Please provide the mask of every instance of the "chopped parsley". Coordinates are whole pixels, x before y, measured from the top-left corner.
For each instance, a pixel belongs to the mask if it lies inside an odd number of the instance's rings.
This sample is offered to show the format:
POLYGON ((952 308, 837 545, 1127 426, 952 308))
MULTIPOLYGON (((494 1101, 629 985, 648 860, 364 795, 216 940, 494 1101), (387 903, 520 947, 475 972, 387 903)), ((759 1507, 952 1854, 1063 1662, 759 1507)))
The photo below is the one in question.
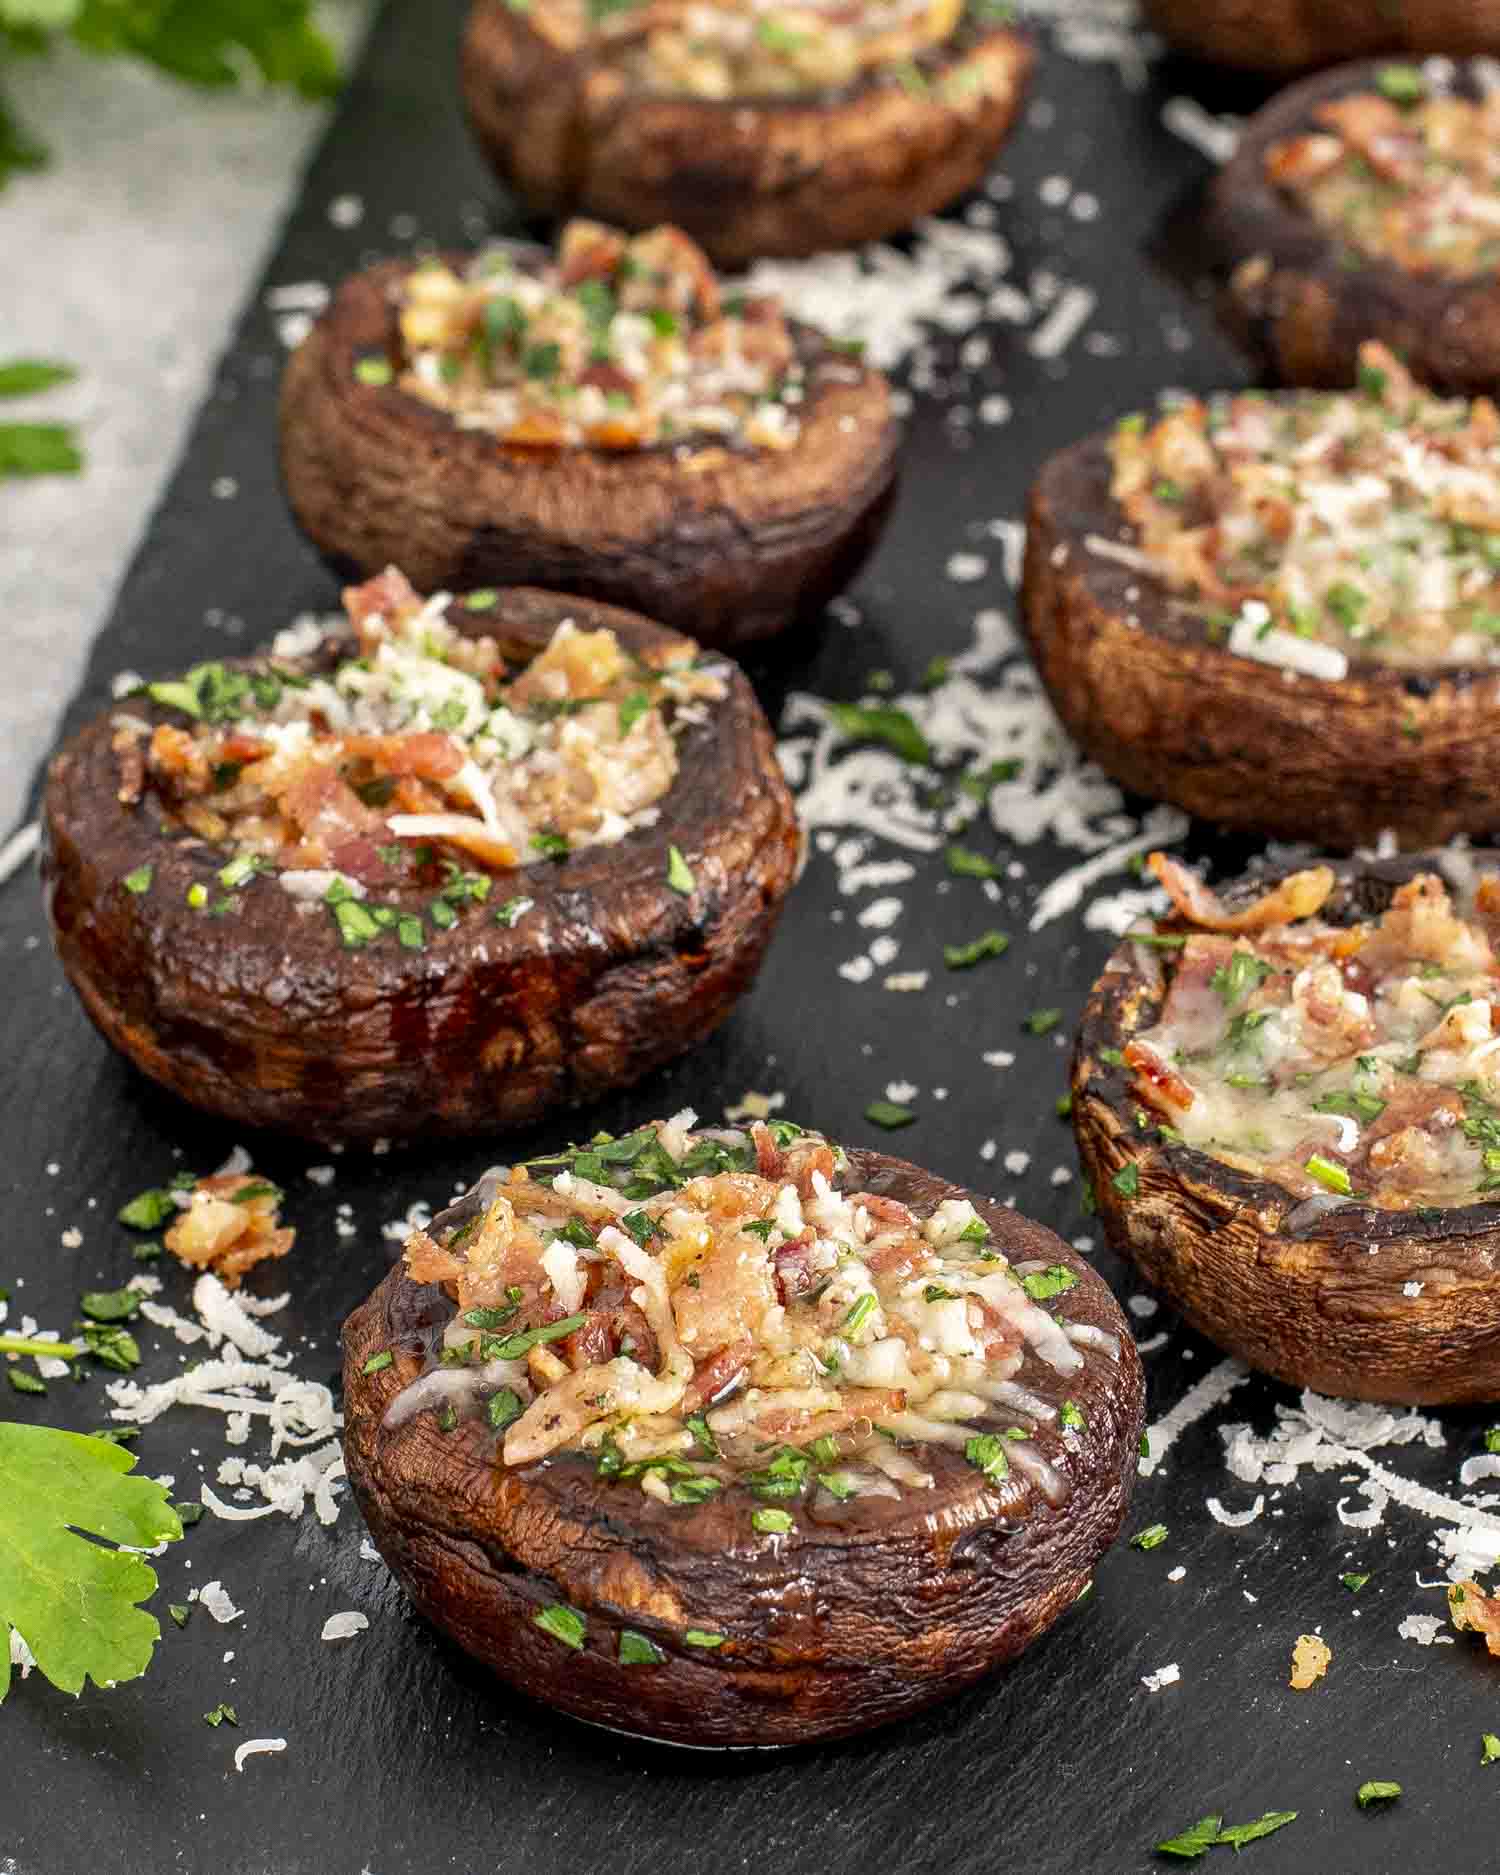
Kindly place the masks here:
POLYGON ((1111 1177, 1111 1186, 1122 1198, 1133 1199, 1138 1195, 1140 1182, 1139 1167, 1138 1162, 1130 1161, 1111 1177))
POLYGON ((682 896, 690 895, 695 889, 695 877, 677 845, 668 845, 668 864, 666 876, 668 886, 682 896))
POLYGON ((1086 1419, 1080 1408, 1070 1399, 1065 1399, 1061 1404, 1059 1411, 1059 1423, 1065 1430, 1086 1430, 1086 1419))
POLYGON ((904 1127, 914 1122, 918 1116, 912 1109, 887 1100, 878 1100, 869 1104, 865 1110, 865 1118, 873 1124, 888 1130, 893 1130, 904 1127))
POLYGON ((1500 1761, 1500 1737, 1493 1733, 1485 1733, 1481 1735, 1482 1753, 1480 1761, 1482 1766, 1500 1761))
POLYGON ((388 359, 378 355, 368 355, 355 360, 354 375, 358 381, 368 386, 377 387, 387 386, 393 381, 394 371, 388 359))
POLYGON ((953 970, 970 968, 983 961, 1000 957, 1009 949, 1010 937, 991 928, 966 945, 945 945, 943 954, 946 967, 953 970))
POLYGON ((542 1608, 532 1617, 534 1625, 555 1639, 575 1650, 582 1650, 586 1631, 585 1618, 580 1612, 567 1604, 555 1603, 542 1608))
POLYGON ((1252 991, 1268 976, 1275 974, 1274 968, 1249 951, 1235 950, 1227 964, 1219 966, 1212 974, 1211 985, 1231 1008, 1252 991))
POLYGON ((783 1510, 767 1507, 755 1509, 751 1517, 751 1526, 756 1533, 764 1535, 782 1535, 790 1533, 794 1527, 794 1520, 790 1513, 783 1510))
POLYGON ((158 1187, 144 1191, 128 1202, 117 1213, 118 1221, 132 1228, 148 1230, 157 1228, 176 1215, 178 1208, 170 1191, 158 1187))
POLYGON ((619 1636, 617 1654, 620 1665, 654 1665, 663 1663, 667 1656, 647 1637, 634 1630, 624 1629, 619 1636))
POLYGON ((1044 1301, 1064 1293, 1078 1284, 1079 1278, 1070 1268, 1061 1264, 1055 1264, 1043 1270, 1030 1272, 1020 1279, 1027 1295, 1034 1301, 1044 1301))
POLYGON ((533 835, 531 842, 532 849, 546 858, 559 859, 566 857, 571 849, 566 837, 556 832, 544 831, 533 835))
POLYGON ((1042 1008, 1032 1012, 1024 1018, 1021 1026, 1035 1036, 1043 1036, 1052 1031, 1061 1020, 1062 1012, 1060 1008, 1042 1008))
POLYGON ((1331 1192, 1344 1196, 1352 1196, 1352 1187, 1347 1170, 1342 1164, 1315 1153, 1304 1162, 1304 1169, 1308 1176, 1331 1192))
POLYGON ((1386 1780, 1369 1780, 1361 1784, 1356 1794, 1358 1804, 1363 1808, 1367 1808, 1374 1804, 1393 1802, 1402 1795, 1402 1787, 1398 1782, 1386 1780))
POLYGON ((368 1376, 379 1372, 391 1366, 394 1361, 394 1352, 388 1349, 376 1353, 369 1357, 363 1365, 361 1371, 363 1375, 368 1376))
POLYGON ((522 1415, 524 1408, 518 1394, 512 1388, 503 1388, 491 1396, 486 1405, 486 1416, 489 1426, 496 1431, 504 1430, 522 1415))
POLYGON ((690 1627, 683 1635, 684 1643, 693 1647, 708 1650, 714 1650, 724 1645, 727 1637, 723 1635, 690 1627))
POLYGON ((982 855, 954 842, 946 848, 946 861, 949 872, 956 876, 990 880, 1000 878, 1001 868, 982 855))
POLYGON ((1357 1593, 1367 1584, 1370 1579, 1369 1573, 1348 1572, 1341 1575, 1340 1580, 1347 1590, 1352 1593, 1357 1593))
POLYGON ((494 921, 505 928, 513 928, 524 914, 534 906, 534 899, 523 897, 512 897, 496 907, 493 914, 494 921))
POLYGON ((1010 1469, 1002 1438, 995 1434, 981 1434, 969 1439, 964 1446, 964 1455, 967 1461, 981 1471, 990 1482, 998 1483, 1007 1477, 1010 1469))
POLYGON ((828 706, 831 722, 843 737, 851 742, 881 742, 905 761, 926 765, 932 762, 932 751, 925 737, 907 712, 891 706, 864 707, 845 703, 833 703, 828 706))
POLYGON ((145 864, 125 875, 121 882, 126 890, 135 895, 142 895, 148 891, 153 881, 154 869, 150 864, 145 864))
POLYGON ((1130 1546, 1143 1551, 1149 1551, 1161 1545, 1166 1540, 1169 1533, 1167 1525, 1158 1522, 1134 1534, 1129 1540, 1130 1546))

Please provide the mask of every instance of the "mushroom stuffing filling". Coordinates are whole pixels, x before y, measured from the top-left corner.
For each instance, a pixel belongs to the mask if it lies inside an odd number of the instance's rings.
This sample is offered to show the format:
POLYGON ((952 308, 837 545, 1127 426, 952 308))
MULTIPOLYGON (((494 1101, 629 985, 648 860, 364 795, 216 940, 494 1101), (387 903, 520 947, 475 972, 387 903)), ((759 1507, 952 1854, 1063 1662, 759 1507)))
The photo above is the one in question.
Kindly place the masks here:
POLYGON ((1379 88, 1322 103, 1313 114, 1318 128, 1271 145, 1263 161, 1267 180, 1360 255, 1392 261, 1407 271, 1468 277, 1492 271, 1500 261, 1500 90, 1488 85, 1477 100, 1451 94, 1419 67, 1396 65, 1379 74, 1379 88))
POLYGON ((1230 912, 1190 872, 1160 853, 1150 862, 1183 917, 1199 927, 1186 937, 1158 936, 1168 983, 1158 1019, 1122 1049, 1145 1124, 1238 1170, 1273 1180, 1294 1194, 1332 1205, 1348 1200, 1394 1210, 1500 1201, 1500 896, 1500 874, 1480 874, 1456 907, 1442 878, 1423 872, 1399 888, 1379 920, 1337 925, 1319 917, 1335 886, 1333 871, 1322 866, 1293 875, 1252 905, 1230 912))
MULTIPOLYGON (((806 0, 795 6, 774 0, 620 0, 542 0, 538 9, 553 34, 571 44, 591 35, 631 82, 651 92, 702 99, 771 98, 844 89, 872 77, 915 86, 925 83, 915 60, 951 39, 965 16, 965 0, 806 0)), ((987 5, 974 9, 981 15, 999 10, 987 5)))
MULTIPOLYGON (((407 273, 396 292, 404 359, 399 388, 450 414, 460 427, 488 430, 509 444, 549 447, 584 446, 622 452, 657 444, 717 441, 758 449, 787 450, 797 442, 806 375, 778 301, 765 296, 723 296, 709 260, 687 235, 667 225, 632 237, 582 218, 564 227, 555 259, 539 260, 501 248, 485 249, 460 275, 438 260, 407 273)), ((384 357, 358 359, 355 373, 378 385, 391 370, 384 357)))
MULTIPOLYGON (((211 910, 227 910, 259 872, 275 872, 295 896, 327 896, 347 943, 363 942, 389 923, 411 942, 392 907, 365 903, 371 890, 437 885, 433 921, 451 925, 464 901, 488 898, 494 873, 589 846, 613 843, 654 821, 679 772, 677 736, 727 695, 726 668, 686 642, 636 655, 607 630, 583 631, 566 620, 531 662, 511 666, 494 638, 463 635, 446 617, 450 595, 422 599, 397 570, 389 570, 343 595, 354 637, 336 664, 317 675, 295 656, 270 658, 247 670, 216 664, 198 666, 181 680, 145 685, 145 694, 184 720, 153 725, 123 706, 115 715, 113 744, 124 805, 153 808, 168 827, 233 849, 211 910)), ((126 880, 130 890, 149 890, 150 878, 126 880)))
POLYGON ((458 1308, 425 1372, 394 1398, 387 1426, 434 1406, 451 1427, 460 1411, 503 1431, 499 1461, 513 1468, 568 1450, 589 1454, 599 1473, 668 1503, 693 1504, 740 1485, 765 1502, 808 1499, 814 1508, 862 1496, 894 1497, 932 1487, 931 1447, 960 1453, 1018 1503, 1033 1492, 1061 1504, 1070 1481, 1033 1441, 1038 1427, 1058 1423, 1066 1436, 1084 1424, 1070 1401, 1057 1408, 1014 1379, 1029 1352, 1064 1378, 1084 1368, 1084 1349, 1118 1357, 1118 1344, 1104 1330, 1066 1320, 1066 1294, 1079 1280, 1066 1266, 1007 1262, 969 1201, 946 1199, 924 1218, 895 1198, 846 1188, 849 1162, 838 1145, 786 1122, 696 1131, 692 1113, 490 1176, 480 1190, 481 1210, 438 1240, 420 1229, 406 1243, 406 1267, 413 1281, 441 1284, 458 1308))
POLYGON ((1112 494, 1137 532, 1143 558, 1215 639, 1246 655, 1297 666, 1297 640, 1310 640, 1344 654, 1325 675, 1343 675, 1351 656, 1400 667, 1492 663, 1500 650, 1500 415, 1491 399, 1442 400, 1421 389, 1389 350, 1369 342, 1360 349, 1359 386, 1351 392, 1230 395, 1181 401, 1151 424, 1142 415, 1124 419, 1111 438, 1112 494))

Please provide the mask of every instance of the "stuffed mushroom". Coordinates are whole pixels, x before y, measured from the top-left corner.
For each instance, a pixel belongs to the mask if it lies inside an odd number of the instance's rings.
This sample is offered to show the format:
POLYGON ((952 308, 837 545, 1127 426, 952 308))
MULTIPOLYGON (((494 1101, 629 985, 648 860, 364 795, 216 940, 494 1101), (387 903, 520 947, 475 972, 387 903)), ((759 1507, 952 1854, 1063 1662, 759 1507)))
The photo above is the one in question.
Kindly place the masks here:
POLYGON ((1081 1157, 1109 1237, 1203 1334, 1285 1382, 1340 1396, 1430 1405, 1500 1399, 1500 855, 1459 850, 1443 856, 1319 865, 1242 881, 1221 895, 1162 853, 1150 863, 1172 899, 1172 915, 1128 934, 1096 986, 1080 1030, 1073 1066, 1073 1113, 1081 1157))
POLYGON ((1362 347, 1359 387, 1342 394, 1250 392, 1174 402, 1154 421, 1141 414, 1049 461, 1032 492, 1023 602, 1032 653, 1063 721, 1083 748, 1124 784, 1220 823, 1347 849, 1392 830, 1408 846, 1500 825, 1500 416, 1488 398, 1446 402, 1422 390, 1388 349, 1362 347))
POLYGON ((205 665, 121 699, 53 758, 44 800, 44 876, 54 941, 66 972, 100 1031, 144 1072, 195 1104, 236 1120, 330 1141, 498 1131, 630 1082, 712 1032, 753 979, 797 866, 800 836, 766 722, 742 674, 674 633, 618 609, 525 589, 422 600, 394 569, 347 593, 348 628, 292 627, 263 658, 205 665))
POLYGON ((1077 1598, 1121 1522, 1136 1469, 1144 1403, 1139 1358, 1104 1282, 1054 1235, 1010 1210, 878 1153, 844 1150, 787 1122, 701 1129, 687 1112, 547 1159, 495 1172, 407 1244, 404 1258, 343 1329, 347 1473, 376 1544, 422 1613, 510 1683, 579 1718, 684 1745, 789 1745, 880 1725, 953 1692, 1020 1652, 1077 1598))
POLYGON ((522 10, 504 0, 475 0, 462 47, 462 84, 470 122, 492 166, 532 211, 555 218, 582 212, 638 229, 666 220, 685 228, 726 268, 765 256, 798 256, 884 237, 945 206, 980 182, 1015 119, 1034 55, 1013 26, 1011 8, 982 0, 891 0, 873 7, 818 0, 788 7, 765 0, 629 0, 603 8, 577 0, 536 0, 522 10))
POLYGON ((1376 338, 1397 352, 1414 377, 1435 388, 1472 394, 1491 391, 1500 381, 1500 94, 1486 60, 1458 66, 1445 59, 1424 66, 1368 63, 1339 68, 1290 88, 1248 122, 1237 151, 1213 184, 1210 217, 1213 239, 1232 269, 1223 304, 1232 331, 1275 378, 1292 384, 1342 386, 1355 382, 1360 343, 1376 338))
POLYGON ((466 587, 523 580, 628 605, 722 648, 755 642, 816 611, 858 571, 877 537, 894 493, 899 428, 887 382, 852 350, 786 318, 776 299, 725 292, 696 244, 669 226, 632 238, 583 220, 564 229, 556 253, 511 244, 419 263, 385 263, 350 278, 287 365, 280 405, 284 484, 298 522, 334 563, 367 575, 396 560, 420 586, 466 587))
POLYGON ((1379 54, 1453 56, 1500 53, 1500 6, 1493 0, 1338 0, 1145 0, 1145 21, 1174 46, 1197 57, 1253 71, 1289 73, 1379 54))

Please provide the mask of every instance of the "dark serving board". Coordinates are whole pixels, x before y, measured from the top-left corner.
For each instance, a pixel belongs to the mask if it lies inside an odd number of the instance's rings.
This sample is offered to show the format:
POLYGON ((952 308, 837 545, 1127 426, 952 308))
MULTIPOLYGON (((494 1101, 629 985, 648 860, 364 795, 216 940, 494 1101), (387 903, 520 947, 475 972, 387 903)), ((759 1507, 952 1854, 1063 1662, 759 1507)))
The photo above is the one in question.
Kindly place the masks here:
MULTIPOLYGON (((1500 1771, 1479 1769, 1479 1733, 1500 1728, 1500 1667, 1471 1642, 1421 1649, 1396 1635, 1406 1613, 1442 1613, 1430 1521, 1395 1505, 1369 1534, 1341 1526, 1334 1505, 1354 1484, 1305 1472, 1244 1529, 1215 1523, 1204 1498, 1244 1506, 1253 1494, 1225 1472, 1217 1428, 1227 1417, 1267 1430, 1289 1392, 1256 1380, 1183 1434, 1162 1470, 1141 1484, 1127 1528, 1169 1524, 1161 1547, 1111 1553, 1090 1596, 1013 1669, 926 1718, 851 1743, 789 1754, 690 1755, 583 1729, 495 1685, 413 1616, 381 1565, 360 1558, 360 1519, 347 1501, 336 1525, 204 1521, 161 1558, 157 1610, 217 1576, 246 1613, 234 1626, 170 1626, 145 1679, 71 1701, 32 1675, 0 1710, 0 1868, 17 1875, 209 1870, 221 1875, 424 1875, 442 1869, 719 1870, 1127 1871, 1160 1866, 1150 1846, 1210 1811, 1236 1823, 1287 1808, 1300 1820, 1246 1851, 1260 1870, 1383 1871, 1440 1862, 1455 1875, 1494 1867, 1500 1771), (1308 1694, 1286 1686, 1293 1640, 1317 1626, 1334 1648, 1329 1678, 1308 1694), (339 1646, 318 1640, 328 1613, 365 1610, 369 1632, 339 1646), (1406 1787, 1393 1810, 1360 1812, 1354 1790, 1376 1776, 1406 1787), (236 1741, 283 1734, 287 1752, 233 1768, 236 1741), (208 1729, 200 1715, 227 1699, 241 1728, 208 1729), (1140 1677, 1171 1662, 1182 1680, 1152 1695, 1140 1677), (1339 1584, 1346 1569, 1371 1573, 1357 1598, 1339 1584)), ((1044 268, 1099 293, 1091 330, 1119 335, 1119 351, 1037 359, 1020 327, 998 324, 962 401, 1004 388, 1015 416, 957 440, 939 399, 917 398, 904 494, 884 546, 856 591, 860 623, 831 623, 758 674, 773 711, 790 688, 849 698, 877 666, 912 685, 934 654, 961 651, 978 606, 1013 606, 985 520, 1020 516, 1030 472, 1043 455, 1172 382, 1204 390, 1241 372, 1184 282, 1203 160, 1160 125, 1162 100, 1183 89, 1223 107, 1247 102, 1200 71, 1161 66, 1146 89, 1049 47, 1005 168, 1015 195, 998 209, 1022 285, 1044 268), (1044 204, 1056 175, 1096 194, 1103 212, 1086 222, 1044 204), (984 581, 954 584, 948 556, 978 549, 992 561, 984 581)), ((1034 891, 1079 856, 1041 842, 998 906, 924 856, 903 896, 901 969, 932 968, 934 983, 918 996, 845 981, 836 966, 866 943, 826 855, 814 854, 760 984, 717 1040, 637 1092, 576 1121, 576 1132, 690 1104, 711 1115, 748 1088, 784 1090, 787 1112, 1002 1194, 1070 1236, 1095 1230, 1053 1170, 1074 1160, 1053 1104, 1064 1085, 1064 1039, 1109 941, 1073 916, 1027 936, 1034 891), (1007 959, 947 977, 939 948, 994 923, 1016 936, 1007 959), (891 1079, 915 1083, 918 1122, 892 1141, 861 1117, 891 1079), (1056 1035, 1026 1034, 1022 1016, 1049 1003, 1065 1012, 1056 1035), (982 1061, 995 1048, 1016 1053, 1008 1072, 982 1061)), ((178 1167, 211 1168, 235 1139, 151 1089, 97 1040, 52 962, 34 879, 22 874, 0 889, 0 965, 6 977, 5 1238, 0 1273, 21 1313, 67 1331, 80 1289, 120 1284, 135 1271, 116 1207, 178 1167)), ((72 721, 98 706, 122 666, 158 674, 266 636, 300 609, 330 606, 336 586, 288 523, 277 485, 272 417, 281 350, 257 293, 97 649, 72 721)), ((334 278, 372 252, 418 237, 449 244, 507 216, 459 121, 452 78, 459 0, 388 6, 268 272, 267 285, 334 278), (364 200, 359 228, 335 228, 327 204, 347 192, 364 200)), ((303 1178, 327 1153, 252 1139, 257 1167, 286 1184, 297 1249, 252 1286, 294 1293, 281 1318, 300 1375, 334 1381, 339 1323, 386 1267, 380 1223, 538 1141, 340 1158, 331 1189, 303 1178)), ((143 1432, 139 1461, 190 1498, 226 1452, 219 1416, 176 1410, 143 1432)), ((1172 1331, 1147 1361, 1155 1420, 1219 1359, 1162 1311, 1142 1331, 1172 1331)), ((1488 1415, 1444 1415, 1447 1446, 1376 1455, 1450 1494, 1488 1415)), ((7 1416, 86 1429, 104 1423, 103 1374, 40 1399, 3 1395, 7 1416)), ((183 1351, 144 1328, 145 1380, 175 1371, 183 1351)), ((1102 1247, 1098 1263, 1124 1300, 1140 1287, 1102 1247)), ((1199 836, 1187 848, 1232 864, 1242 853, 1199 836)), ((164 1299, 186 1308, 187 1277, 169 1265, 164 1299)), ((967 837, 1003 862, 1011 854, 982 824, 967 837)), ((942 339, 940 376, 952 371, 957 341, 942 339)))

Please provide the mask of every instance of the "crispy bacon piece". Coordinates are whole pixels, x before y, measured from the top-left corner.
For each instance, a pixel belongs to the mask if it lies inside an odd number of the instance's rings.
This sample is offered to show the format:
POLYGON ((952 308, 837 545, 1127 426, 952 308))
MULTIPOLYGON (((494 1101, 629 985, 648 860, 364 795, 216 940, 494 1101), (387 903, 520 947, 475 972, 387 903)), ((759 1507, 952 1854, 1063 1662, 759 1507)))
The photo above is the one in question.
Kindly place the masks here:
POLYGON ((755 1352, 755 1342, 745 1339, 724 1347, 696 1366, 694 1376, 685 1393, 681 1409, 685 1414, 698 1412, 721 1394, 747 1367, 755 1352))
POLYGON ((169 785, 169 791, 180 797, 200 796, 208 792, 212 784, 212 768, 205 752, 193 735, 175 725, 159 724, 152 733, 146 764, 156 777, 169 785))
POLYGON ((1383 1112, 1364 1130, 1363 1139, 1368 1145, 1408 1128, 1418 1128, 1435 1133, 1449 1130, 1462 1121, 1464 1114, 1462 1098, 1454 1090, 1415 1080, 1404 1080, 1392 1089, 1383 1112))
POLYGON ((1194 1090, 1152 1044, 1133 1038, 1123 1051, 1126 1064, 1136 1072, 1133 1090, 1139 1099, 1164 1111, 1173 1118, 1190 1110, 1195 1098, 1194 1090))
POLYGON ((393 566, 359 585, 343 589, 342 600, 347 615, 363 639, 363 629, 375 616, 388 620, 396 620, 421 604, 421 599, 404 574, 397 568, 393 566))
POLYGON ((1231 911, 1199 877, 1169 855, 1158 851, 1149 855, 1147 863, 1181 915, 1205 929, 1227 933, 1250 933, 1314 916, 1326 903, 1336 884, 1334 871, 1329 866, 1318 866, 1293 873, 1248 906, 1231 911))
POLYGON ((1477 1582, 1466 1579, 1450 1586, 1448 1592, 1450 1618, 1456 1630, 1483 1634, 1489 1654, 1500 1657, 1500 1597, 1486 1595, 1477 1582))
POLYGON ((344 750, 353 758, 366 760, 385 774, 441 780, 455 776, 464 765, 465 754, 450 736, 437 730, 404 734, 377 735, 355 734, 344 737, 344 750))
POLYGON ((465 1261, 451 1250, 439 1245, 426 1231, 418 1228, 408 1237, 404 1249, 404 1258, 408 1273, 413 1281, 420 1284, 433 1283, 455 1283, 465 1270, 465 1261))
POLYGON ((1400 887, 1360 955, 1375 970, 1409 964, 1413 958, 1447 966, 1455 971, 1495 969, 1495 959, 1487 936, 1455 915, 1445 883, 1436 874, 1422 873, 1400 887))
POLYGON ((839 1397, 840 1405, 825 1412, 806 1407, 769 1409, 754 1420, 755 1430, 767 1437, 803 1444, 844 1431, 860 1420, 874 1421, 885 1414, 904 1410, 906 1396, 904 1390, 845 1388, 839 1397))
POLYGON ((249 1170, 213 1175, 199 1180, 191 1193, 191 1202, 164 1235, 165 1246, 182 1262, 192 1268, 211 1270, 227 1288, 237 1288, 244 1273, 260 1262, 286 1255, 295 1240, 295 1229, 279 1227, 280 1192, 249 1170))
POLYGON ((604 1363, 622 1352, 653 1371, 660 1361, 657 1339, 644 1314, 619 1282, 591 1276, 591 1280, 602 1280, 602 1284, 590 1307, 584 1324, 556 1345, 573 1370, 604 1363))
POLYGON ((331 762, 310 762, 301 765, 284 783, 268 782, 268 790, 277 800, 283 814, 300 833, 303 863, 327 864, 336 846, 363 838, 376 841, 386 836, 383 816, 360 799, 331 762))
POLYGON ((810 1229, 795 1238, 778 1245, 772 1253, 772 1261, 780 1300, 784 1307, 815 1288, 821 1277, 811 1268, 810 1253, 816 1236, 810 1229))

